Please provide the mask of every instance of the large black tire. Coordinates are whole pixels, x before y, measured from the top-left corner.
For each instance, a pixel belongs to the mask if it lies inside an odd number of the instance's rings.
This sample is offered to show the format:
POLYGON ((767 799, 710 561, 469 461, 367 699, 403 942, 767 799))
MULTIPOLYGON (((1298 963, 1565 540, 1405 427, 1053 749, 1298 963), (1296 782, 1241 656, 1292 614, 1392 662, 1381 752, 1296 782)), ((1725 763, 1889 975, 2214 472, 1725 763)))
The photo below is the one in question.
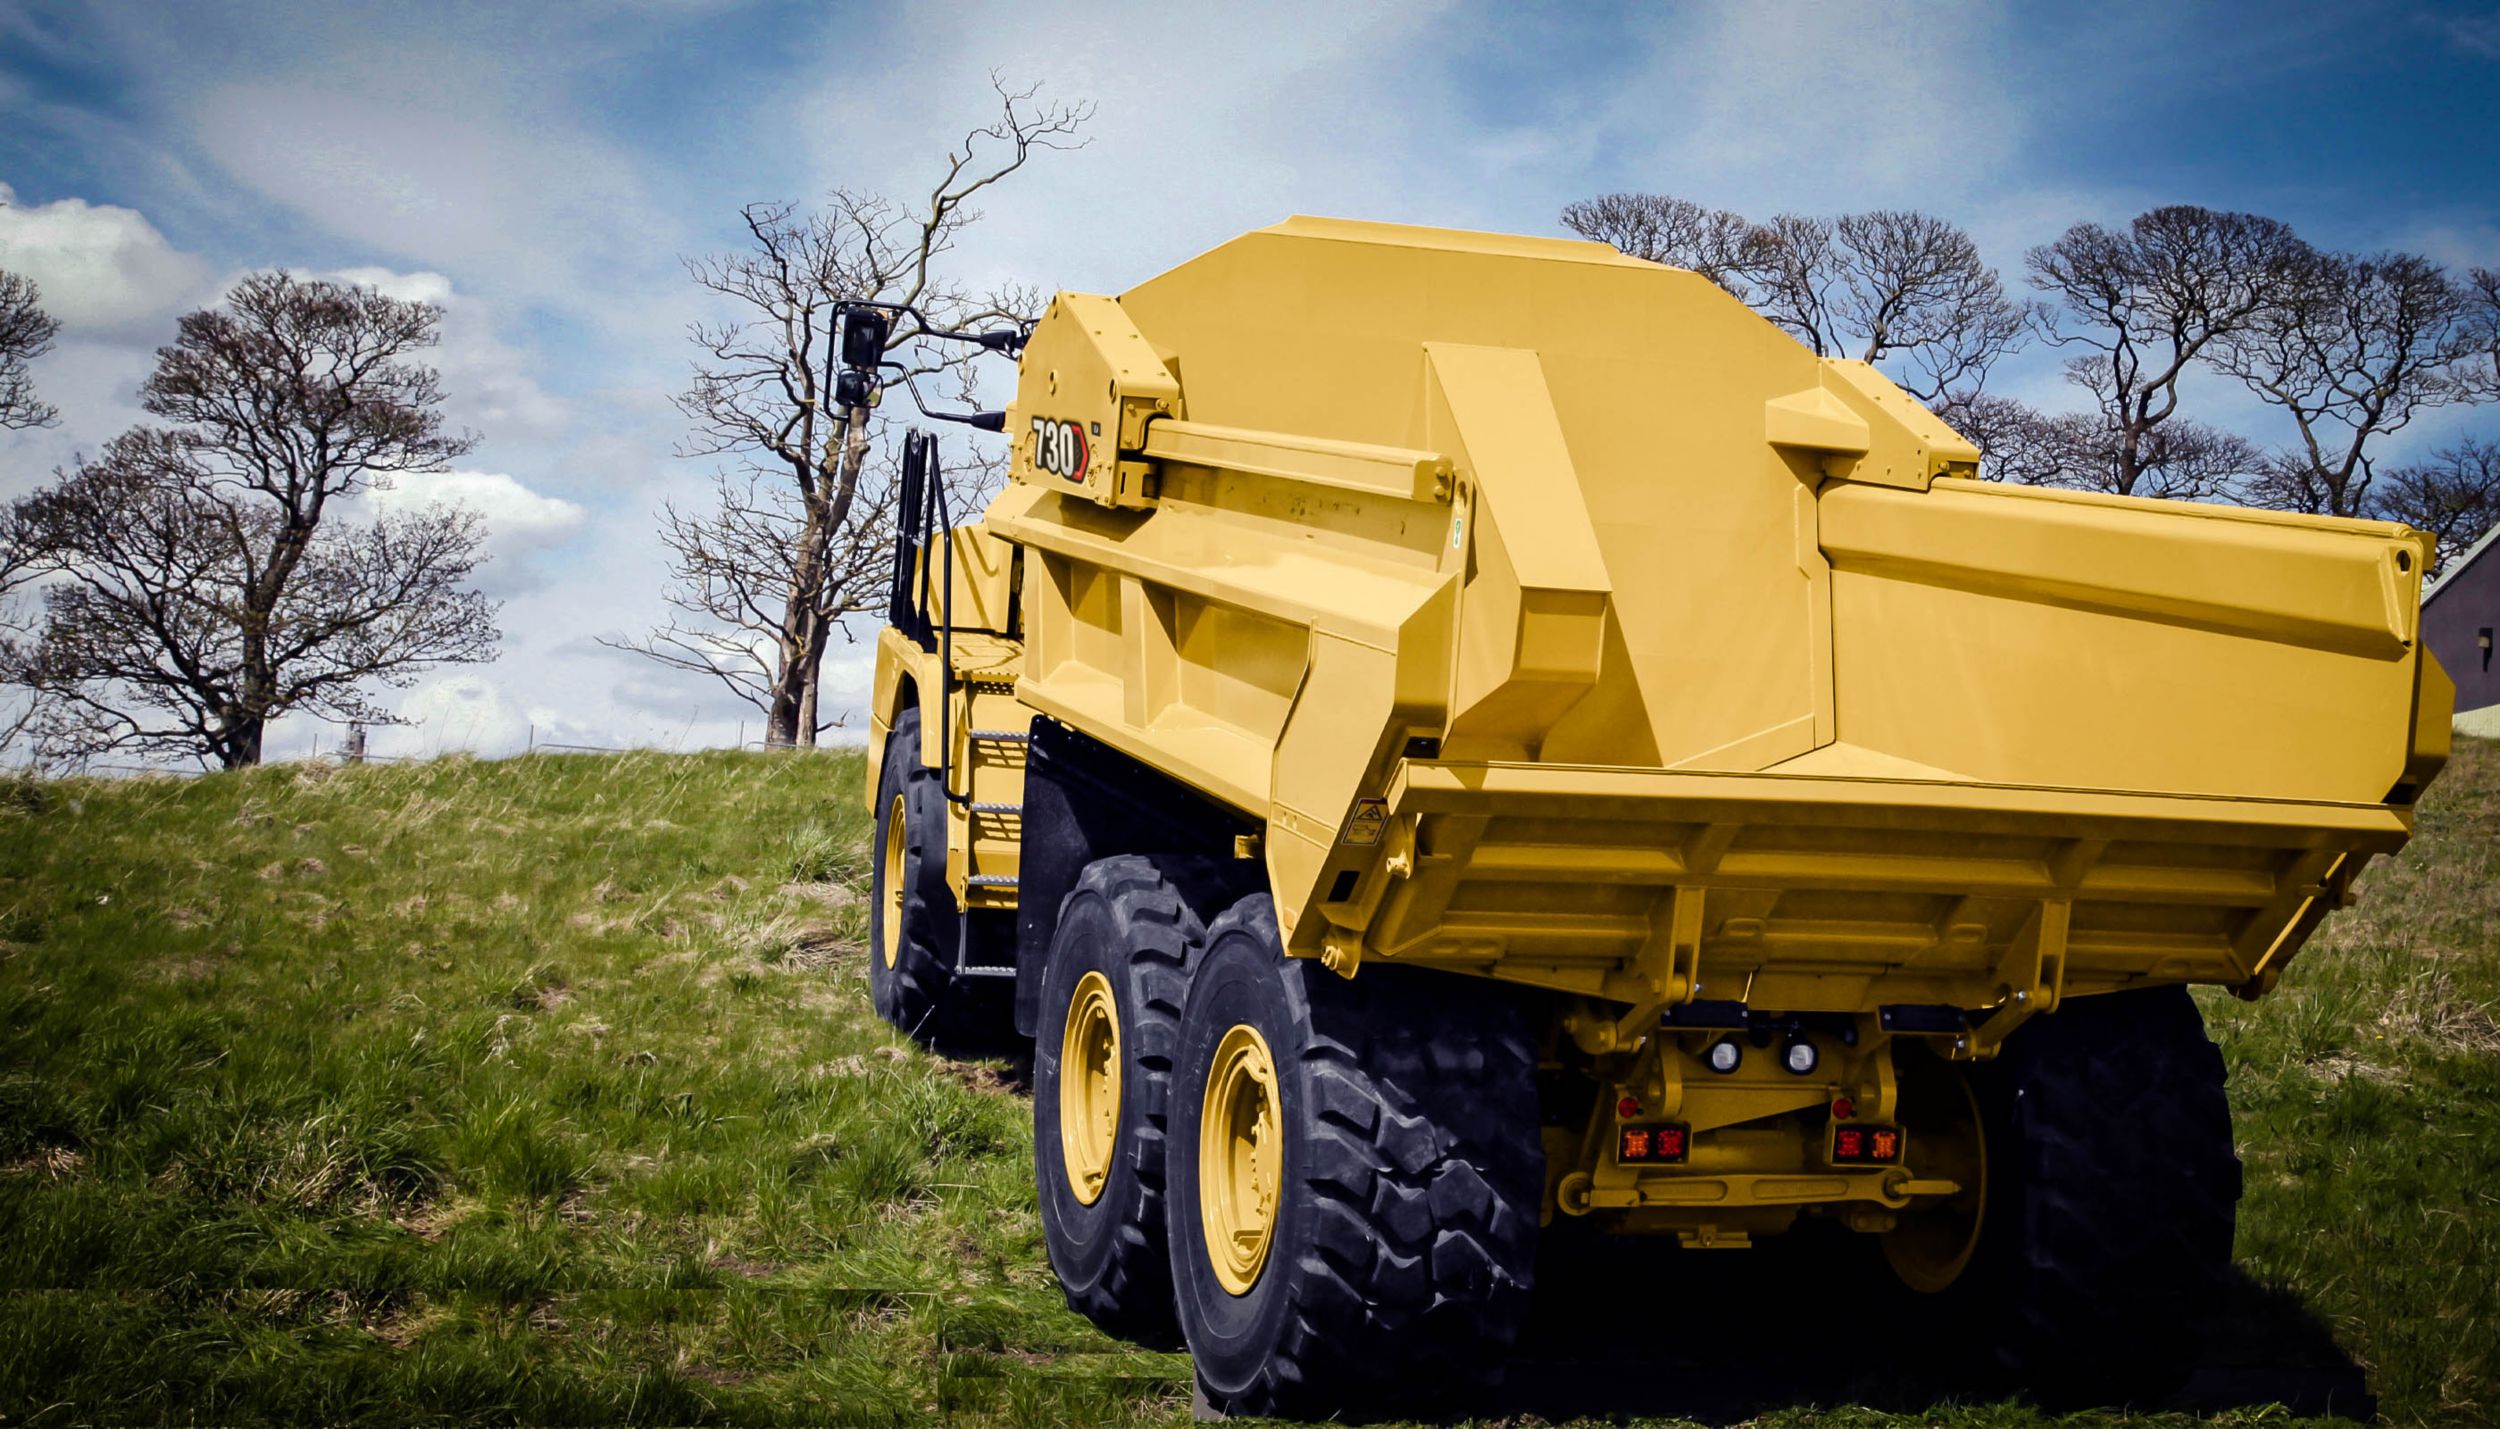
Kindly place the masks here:
POLYGON ((1971 1068, 1971 1083, 1987 1138, 1987 1205, 1969 1266, 1942 1299, 2000 1373, 2049 1402, 2146 1402, 2174 1390, 2195 1366, 2206 1327, 2225 1301, 2241 1180, 2224 1088, 2225 1067, 2186 988, 2174 986, 2080 998, 2020 1028, 1997 1059, 1971 1068))
POLYGON ((1443 973, 1374 965, 1349 982, 1311 960, 1284 958, 1270 897, 1254 893, 1212 924, 1185 1003, 1172 1102, 1167 1209, 1179 1314, 1205 1397, 1227 1413, 1309 1415, 1444 1400, 1497 1376, 1528 1310, 1543 1175, 1533 1049, 1514 989, 1443 973), (1264 1262, 1241 1294, 1224 1287, 1211 1254, 1201 1204, 1201 1135, 1218 1047, 1238 1025, 1253 1029, 1272 1056, 1281 1155, 1264 1262))
POLYGON ((1205 942, 1205 925, 1178 881, 1152 858, 1130 855, 1089 863, 1061 907, 1043 979, 1034 1047, 1034 1145, 1038 1198, 1048 1257, 1071 1307, 1109 1333, 1166 1350, 1180 1345, 1165 1230, 1166 1132, 1172 1071, 1190 962, 1205 942), (1072 1011, 1089 974, 1098 974, 1110 990, 1117 1025, 1120 1072, 1116 1129, 1107 1170, 1089 1203, 1080 1193, 1064 1137, 1068 1087, 1063 1058, 1072 1011))
POLYGON ((870 918, 869 977, 873 1006, 883 1020, 928 1046, 959 1035, 964 1018, 955 998, 953 967, 960 928, 957 904, 946 881, 946 817, 940 772, 920 764, 920 722, 917 710, 905 710, 895 719, 886 742, 875 811, 870 918), (893 845, 897 822, 903 839, 898 854, 893 845))

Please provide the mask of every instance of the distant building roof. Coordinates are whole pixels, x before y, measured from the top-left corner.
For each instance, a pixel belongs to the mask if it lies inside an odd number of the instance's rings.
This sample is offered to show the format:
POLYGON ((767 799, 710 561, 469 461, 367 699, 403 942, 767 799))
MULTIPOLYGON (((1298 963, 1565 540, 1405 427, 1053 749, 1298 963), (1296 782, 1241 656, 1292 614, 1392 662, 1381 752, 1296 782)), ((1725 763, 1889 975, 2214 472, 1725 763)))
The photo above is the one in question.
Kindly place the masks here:
POLYGON ((2495 524, 2467 552, 2424 588, 2422 599, 2425 605, 2434 597, 2479 560, 2486 556, 2500 539, 2500 524, 2495 524))

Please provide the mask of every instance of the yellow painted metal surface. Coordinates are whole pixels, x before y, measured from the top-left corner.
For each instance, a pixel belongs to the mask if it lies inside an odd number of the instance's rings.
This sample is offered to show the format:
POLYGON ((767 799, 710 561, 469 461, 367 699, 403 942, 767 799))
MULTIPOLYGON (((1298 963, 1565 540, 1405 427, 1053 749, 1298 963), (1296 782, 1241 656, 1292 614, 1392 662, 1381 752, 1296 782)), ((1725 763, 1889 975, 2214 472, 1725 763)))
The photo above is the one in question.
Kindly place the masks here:
MULTIPOLYGON (((963 797, 948 803, 948 881, 960 907, 1011 908, 1016 905, 1014 880, 1021 867, 1023 781, 1031 710, 1013 693, 1021 664, 1021 641, 961 628, 951 636, 952 678, 939 678, 940 652, 923 650, 890 625, 879 632, 866 765, 880 770, 894 719, 906 708, 919 710, 922 764, 946 770, 949 790, 963 797), (982 875, 1001 882, 974 883, 982 875), (941 719, 940 690, 947 706, 941 719)), ((876 779, 869 777, 872 813, 876 779)), ((958 597, 969 601, 959 580, 958 597)))
POLYGON ((1108 977, 1091 969, 1078 981, 1063 1030, 1059 1124, 1063 1162, 1071 1191, 1081 1205, 1094 1205, 1107 1183, 1117 1143, 1124 1066, 1116 1004, 1108 977))
MULTIPOLYGON (((2065 996, 2177 980, 2264 990, 2369 859, 2403 844, 2412 800, 2446 755, 2448 684, 2416 641, 2422 538, 2399 526, 1998 486, 1974 480, 1976 450, 1865 364, 1820 360, 1704 279, 1590 244, 1299 218, 1242 237, 1115 298, 1062 294, 1031 340, 1009 417, 1013 478, 970 541, 983 589, 957 592, 991 633, 987 670, 954 727, 1048 714, 1255 820, 1289 951, 1355 973, 1376 959, 1449 967, 1587 997, 1637 1020, 1696 997, 1788 1011, 1860 1012, 1902 1001, 2001 1010, 1973 1054, 2065 996)), ((879 737, 904 685, 934 691, 933 658, 890 635, 879 648, 879 737)), ((1013 859, 1011 841, 959 827, 955 880, 1013 859)), ((924 713, 925 757, 1005 787, 924 713)))
POLYGON ((1274 1059, 1263 1036, 1249 1024, 1235 1024, 1218 1043, 1204 1092, 1197 1163, 1202 1230, 1212 1272, 1228 1294, 1243 1295, 1252 1289, 1265 1265, 1272 1240, 1282 1183, 1283 1130, 1274 1059))

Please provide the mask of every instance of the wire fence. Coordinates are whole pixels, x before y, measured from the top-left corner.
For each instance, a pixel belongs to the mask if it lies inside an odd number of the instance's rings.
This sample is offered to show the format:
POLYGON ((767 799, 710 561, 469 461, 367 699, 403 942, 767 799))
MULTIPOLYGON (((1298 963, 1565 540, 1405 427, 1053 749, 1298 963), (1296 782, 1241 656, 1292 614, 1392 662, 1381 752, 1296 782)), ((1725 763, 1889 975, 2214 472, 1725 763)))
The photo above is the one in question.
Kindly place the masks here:
MULTIPOLYGON (((330 726, 317 730, 307 746, 271 753, 260 762, 272 766, 327 764, 335 766, 419 764, 449 758, 501 759, 539 754, 589 755, 670 754, 724 749, 749 754, 798 754, 820 749, 859 748, 867 731, 845 719, 820 735, 818 744, 804 745, 747 737, 753 723, 738 720, 732 743, 687 745, 695 723, 690 720, 686 728, 647 743, 609 744, 542 738, 538 721, 527 723, 521 747, 481 748, 471 743, 443 743, 411 752, 383 753, 370 748, 370 735, 387 726, 330 726)), ((159 761, 133 757, 54 761, 30 760, 23 749, 0 756, 0 777, 69 778, 96 776, 122 778, 184 778, 218 771, 216 765, 178 757, 159 761)), ((482 731, 470 726, 456 731, 433 730, 438 740, 448 733, 474 737, 482 731)), ((397 727, 423 738, 419 724, 397 727)), ((560 721, 555 731, 568 732, 560 721)))
MULTIPOLYGON (((386 754, 368 750, 352 752, 341 745, 326 746, 317 740, 303 752, 269 757, 262 762, 271 766, 326 764, 338 766, 420 764, 440 759, 466 757, 489 758, 525 757, 534 754, 588 754, 683 753, 700 752, 672 744, 604 745, 535 739, 534 734, 521 748, 499 756, 452 748, 416 753, 386 754)), ((183 763, 93 759, 50 768, 22 766, 14 773, 39 777, 63 777, 186 778, 218 771, 214 767, 183 763)), ((811 747, 744 738, 725 746, 701 746, 701 750, 726 749, 742 753, 771 755, 811 753, 811 747)), ((812 749, 840 748, 842 744, 819 744, 812 749)))

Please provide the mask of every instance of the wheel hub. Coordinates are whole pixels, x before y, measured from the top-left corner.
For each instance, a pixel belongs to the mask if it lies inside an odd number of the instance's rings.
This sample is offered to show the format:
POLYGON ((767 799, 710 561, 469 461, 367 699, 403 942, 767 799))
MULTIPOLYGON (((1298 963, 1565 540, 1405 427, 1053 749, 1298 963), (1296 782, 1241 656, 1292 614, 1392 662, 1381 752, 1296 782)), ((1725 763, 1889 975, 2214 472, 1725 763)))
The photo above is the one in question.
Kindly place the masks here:
POLYGON ((1883 1252, 1901 1280, 1912 1289, 1927 1294, 1941 1293, 1958 1281, 1976 1249, 1986 1211, 1987 1179, 1985 1136, 1975 1095, 1960 1067, 1929 1065, 1902 1081, 1901 1118, 1916 1131, 1911 1146, 1920 1176, 1955 1181, 1962 1189, 1953 1195, 1903 1212, 1896 1227, 1883 1236, 1883 1252))
POLYGON ((1213 1272, 1229 1294, 1246 1294, 1256 1282, 1268 1256, 1281 1181, 1282 1129, 1273 1058, 1258 1031, 1245 1024, 1237 1024, 1224 1035, 1213 1059, 1206 1088, 1199 1149, 1199 1197, 1202 1223, 1213 1272))
POLYGON ((1116 1004, 1109 981, 1100 971, 1089 971, 1078 981, 1063 1032, 1059 1079, 1060 1143, 1070 1187, 1081 1204, 1091 1206, 1101 1197, 1109 1175, 1119 1127, 1122 1064, 1116 1004))
POLYGON ((885 966, 890 972, 899 962, 905 896, 904 881, 907 826, 905 799, 898 793, 890 803, 887 814, 883 855, 883 905, 880 910, 879 951, 885 966))

